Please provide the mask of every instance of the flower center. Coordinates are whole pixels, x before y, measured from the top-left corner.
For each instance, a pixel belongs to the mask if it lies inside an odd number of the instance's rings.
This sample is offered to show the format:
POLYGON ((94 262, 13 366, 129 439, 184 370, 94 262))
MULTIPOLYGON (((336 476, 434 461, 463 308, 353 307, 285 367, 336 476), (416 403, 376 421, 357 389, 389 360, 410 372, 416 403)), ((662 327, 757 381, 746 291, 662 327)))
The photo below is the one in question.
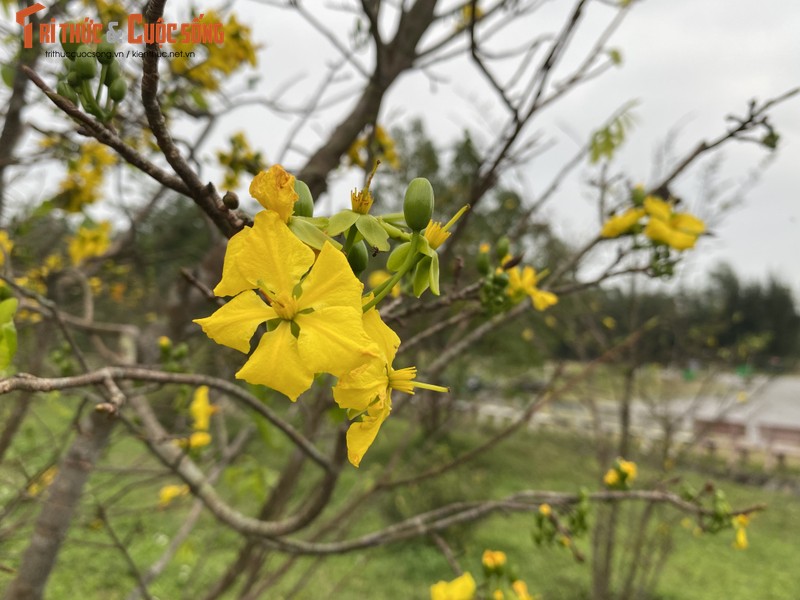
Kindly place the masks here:
POLYGON ((289 321, 293 319, 298 312, 297 301, 291 294, 281 293, 273 297, 269 297, 273 308, 281 319, 289 321))
POLYGON ((415 386, 413 381, 416 377, 417 371, 416 367, 408 367, 396 370, 390 367, 388 377, 389 381, 389 385, 392 389, 409 394, 414 394, 414 388, 415 386))

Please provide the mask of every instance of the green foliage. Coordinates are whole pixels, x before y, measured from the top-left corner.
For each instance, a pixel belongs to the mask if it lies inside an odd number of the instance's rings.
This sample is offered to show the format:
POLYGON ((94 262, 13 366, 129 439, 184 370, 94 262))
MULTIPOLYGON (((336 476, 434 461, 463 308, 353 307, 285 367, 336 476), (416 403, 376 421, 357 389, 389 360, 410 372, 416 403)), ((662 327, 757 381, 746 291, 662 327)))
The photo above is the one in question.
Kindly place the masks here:
POLYGON ((0 372, 4 371, 10 364, 16 353, 17 347, 17 333, 13 319, 18 306, 18 300, 15 298, 8 298, 0 302, 0 372))

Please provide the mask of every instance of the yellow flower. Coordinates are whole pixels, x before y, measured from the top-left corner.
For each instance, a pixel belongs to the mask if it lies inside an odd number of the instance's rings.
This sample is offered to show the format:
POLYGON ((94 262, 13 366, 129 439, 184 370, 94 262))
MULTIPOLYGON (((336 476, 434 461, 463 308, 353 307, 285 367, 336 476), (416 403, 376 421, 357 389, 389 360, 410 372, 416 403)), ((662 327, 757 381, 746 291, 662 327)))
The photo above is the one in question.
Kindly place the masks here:
POLYGON ((196 390, 189 408, 193 421, 193 429, 196 431, 208 431, 210 423, 210 416, 217 412, 218 407, 213 405, 209 402, 209 388, 206 386, 199 386, 196 390))
POLYGON ((489 243, 484 242, 479 245, 479 252, 483 254, 487 253, 489 252, 491 247, 489 243))
POLYGON ((188 495, 190 490, 188 485, 179 485, 176 484, 172 485, 168 485, 161 488, 159 492, 159 507, 164 508, 170 504, 176 498, 188 495))
POLYGON ((492 595, 492 600, 504 600, 504 594, 502 590, 500 589, 495 589, 492 595))
POLYGON ((535 335, 534 330, 530 328, 525 328, 521 333, 521 335, 522 339, 528 342, 532 341, 534 339, 535 335))
POLYGON ((645 210, 638 208, 631 208, 623 213, 613 216, 606 221, 603 226, 600 235, 604 238, 615 238, 630 232, 633 227, 638 223, 641 218, 645 216, 645 210))
POLYGON ((100 191, 103 181, 105 168, 116 163, 116 157, 103 145, 95 141, 90 141, 80 146, 72 159, 67 162, 66 178, 60 183, 59 192, 55 199, 57 205, 68 212, 80 212, 85 205, 93 203, 98 200, 100 191))
POLYGON ((527 265, 521 272, 519 267, 514 267, 508 271, 509 281, 507 292, 514 302, 518 302, 526 295, 530 297, 533 305, 536 310, 543 311, 558 302, 557 296, 551 292, 540 290, 535 286, 538 280, 535 269, 527 265))
POLYGON ((111 225, 109 221, 104 221, 93 227, 81 226, 76 234, 70 240, 68 244, 68 252, 73 265, 78 266, 88 259, 101 256, 107 251, 110 245, 110 231, 111 225))
POLYGON ((198 431, 191 434, 188 438, 184 438, 173 440, 173 443, 180 448, 189 449, 204 447, 211 443, 211 435, 205 431, 198 431))
POLYGON ((491 571, 497 570, 505 565, 507 561, 507 557, 505 553, 501 551, 494 551, 486 549, 482 556, 482 563, 485 568, 491 571))
POLYGON ((436 250, 450 237, 451 233, 449 230, 469 209, 471 205, 464 205, 444 226, 439 222, 430 221, 424 232, 424 237, 432 249, 436 250))
POLYGON ((645 235, 656 243, 661 243, 680 251, 694 247, 696 240, 706 229, 703 221, 688 213, 673 213, 671 205, 663 200, 653 196, 648 196, 644 202, 645 211, 651 216, 644 230, 645 235))
POLYGON ((351 191, 351 208, 353 212, 363 215, 368 214, 374 201, 369 188, 369 184, 360 191, 356 189, 351 191))
POLYGON ((468 572, 449 582, 441 581, 430 587, 431 596, 431 600, 474 600, 476 592, 476 584, 474 578, 468 572))
POLYGON ((534 600, 533 596, 529 592, 527 586, 525 582, 521 580, 515 580, 512 584, 512 588, 517 597, 518 600, 534 600))
POLYGON ((743 526, 736 529, 735 540, 733 544, 734 548, 740 550, 744 550, 748 548, 748 542, 746 530, 743 526))
POLYGON ((294 204, 300 196, 295 192, 295 177, 287 172, 279 165, 273 165, 269 170, 258 173, 251 183, 249 190, 250 194, 266 209, 276 212, 285 224, 293 214, 294 204))
POLYGON ((606 328, 610 330, 614 330, 615 329, 617 324, 616 320, 612 317, 611 316, 607 316, 602 319, 602 323, 606 328))
POLYGON ((381 319, 378 311, 373 308, 363 314, 363 328, 377 346, 378 351, 376 355, 341 377, 333 390, 334 399, 341 408, 348 409, 348 413, 351 417, 360 416, 360 420, 352 422, 347 432, 348 458, 353 465, 358 467, 364 455, 374 441, 381 426, 391 411, 391 395, 392 389, 413 395, 415 386, 445 393, 447 388, 416 382, 416 367, 394 369, 392 364, 400 344, 400 339, 381 319))
POLYGON ((635 463, 631 461, 627 461, 622 458, 618 459, 619 465, 619 470, 626 475, 626 483, 632 483, 636 479, 637 475, 637 467, 635 463))
POLYGON ((549 517, 552 513, 552 509, 550 505, 546 503, 544 503, 539 506, 539 513, 545 517, 549 517))
POLYGON ((14 242, 10 238, 6 230, 0 230, 0 267, 4 266, 6 259, 6 257, 10 255, 14 245, 14 242))
POLYGON ((258 346, 236 376, 251 383, 268 386, 286 395, 293 400, 310 387, 315 373, 324 372, 342 376, 378 353, 364 330, 361 297, 363 286, 355 277, 344 255, 326 242, 315 262, 315 253, 293 235, 277 213, 268 209, 257 214, 253 227, 246 227, 229 241, 224 262, 222 279, 213 292, 219 296, 235 297, 209 317, 195 320, 215 342, 247 353, 250 349, 250 341, 259 325, 267 322, 267 331, 261 338, 258 346))
POLYGON ((740 514, 733 519, 733 523, 735 527, 740 528, 744 528, 749 524, 750 520, 749 516, 745 514, 740 514))
POLYGON ((618 471, 615 469, 609 469, 606 473, 603 479, 605 485, 609 487, 617 485, 620 481, 620 477, 618 471))
POLYGON ((158 339, 158 344, 160 348, 164 348, 165 349, 170 347, 172 343, 169 337, 165 336, 160 336, 158 339))
MULTIPOLYGON (((391 274, 384 270, 376 270, 371 272, 368 278, 368 284, 373 290, 392 277, 391 274)), ((401 289, 399 283, 393 286, 391 292, 392 297, 399 297, 401 293, 401 289)))

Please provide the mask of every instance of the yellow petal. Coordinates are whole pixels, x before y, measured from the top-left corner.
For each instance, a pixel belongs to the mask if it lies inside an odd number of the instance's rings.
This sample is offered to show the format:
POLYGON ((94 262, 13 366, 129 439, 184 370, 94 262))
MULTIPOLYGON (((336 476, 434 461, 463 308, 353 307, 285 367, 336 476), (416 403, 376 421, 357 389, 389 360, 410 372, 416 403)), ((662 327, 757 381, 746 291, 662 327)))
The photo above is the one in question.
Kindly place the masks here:
POLYGON ((251 233, 246 239, 247 245, 236 253, 234 259, 237 263, 236 267, 243 278, 251 282, 258 282, 273 295, 281 293, 291 294, 293 289, 314 262, 314 252, 297 238, 274 211, 262 211, 255 216, 251 233))
POLYGON ((308 368, 305 362, 300 358, 297 340, 292 334, 289 322, 281 322, 276 329, 263 335, 257 348, 236 376, 250 383, 264 385, 283 393, 293 401, 311 386, 313 381, 314 371, 308 368))
POLYGON ((295 203, 299 197, 294 188, 295 177, 287 172, 279 165, 273 165, 269 170, 258 173, 252 182, 249 189, 250 193, 264 208, 276 212, 285 224, 292 215, 295 203))
POLYGON ((247 249, 249 243, 249 239, 252 234, 252 227, 245 227, 228 241, 224 259, 222 277, 220 281, 214 289, 214 294, 221 297, 226 296, 234 296, 245 290, 254 289, 257 287, 256 279, 252 281, 248 278, 239 270, 240 254, 247 249))
POLYGON ((312 313, 296 315, 295 322, 301 327, 298 342, 299 354, 307 368, 315 372, 326 372, 337 376, 342 376, 363 363, 367 359, 378 355, 378 349, 364 331, 361 310, 347 307, 333 307, 315 309, 312 313))
POLYGON ((551 292, 534 289, 530 294, 533 306, 539 311, 543 311, 558 302, 558 297, 551 292))
POLYGON ((250 341, 257 327, 262 323, 277 317, 277 313, 270 307, 254 291, 244 291, 232 299, 209 317, 194 320, 210 338, 219 344, 233 348, 245 353, 250 352, 250 341))
POLYGON ((357 421, 352 423, 347 431, 346 438, 348 450, 348 458, 355 467, 358 467, 364 455, 374 441, 381 426, 388 416, 391 411, 391 401, 389 396, 384 400, 378 402, 370 407, 367 413, 363 415, 361 421, 357 421))
POLYGON ((477 589, 475 581, 471 574, 467 572, 450 582, 441 581, 431 587, 431 600, 473 600, 477 589))
POLYGON ((361 311, 361 296, 363 289, 363 284, 356 278, 351 269, 344 254, 326 241, 311 271, 302 284, 302 293, 298 301, 298 308, 302 309, 312 307, 316 309, 332 306, 346 306, 361 311))
POLYGON ((704 222, 696 217, 688 213, 676 213, 672 218, 671 223, 672 227, 684 233, 697 236, 705 232, 706 228, 704 222))
POLYGON ((655 196, 647 196, 644 201, 644 208, 647 214, 653 217, 665 221, 669 221, 672 211, 671 205, 662 199, 655 196))
POLYGON ((374 308, 363 314, 363 325, 366 333, 377 345, 380 352, 390 367, 393 362, 401 341, 397 334, 383 322, 378 311, 374 308))
POLYGON ((389 382, 387 372, 387 365, 384 359, 380 357, 375 357, 339 378, 337 385, 333 387, 333 393, 334 399, 341 408, 365 411, 376 398, 385 399, 388 392, 389 382))
POLYGON ((211 404, 209 400, 209 388, 206 386, 199 386, 196 390, 189 408, 193 420, 192 427, 198 431, 207 431, 209 428, 211 415, 217 411, 217 407, 211 404))
POLYGON ((629 232, 645 214, 645 210, 636 208, 631 208, 621 214, 613 216, 605 222, 601 231, 601 237, 608 238, 614 238, 629 232))

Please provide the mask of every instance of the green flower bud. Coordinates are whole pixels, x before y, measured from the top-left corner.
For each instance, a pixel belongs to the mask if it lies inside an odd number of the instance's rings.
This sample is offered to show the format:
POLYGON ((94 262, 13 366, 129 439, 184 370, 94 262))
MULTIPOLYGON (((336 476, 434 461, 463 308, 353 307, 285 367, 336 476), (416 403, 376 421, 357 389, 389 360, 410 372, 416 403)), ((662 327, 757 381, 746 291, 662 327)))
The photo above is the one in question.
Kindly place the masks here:
POLYGON ((509 254, 510 248, 510 239, 506 236, 502 236, 497 242, 495 248, 497 259, 501 261, 509 254))
POLYGON ((121 69, 120 65, 116 60, 112 60, 108 65, 106 73, 105 82, 104 80, 105 85, 110 86, 114 81, 120 77, 121 73, 121 69))
POLYGON ((406 224, 414 231, 420 231, 427 227, 433 213, 434 203, 434 192, 432 186, 428 180, 424 178, 415 178, 410 183, 405 193, 403 209, 406 224))
POLYGON ((72 103, 77 105, 78 101, 78 96, 74 89, 65 81, 60 81, 57 85, 56 89, 58 94, 63 97, 71 101, 72 103))
POLYGON ((305 217, 313 217, 314 203, 309 187, 302 181, 296 179, 295 182, 294 188, 299 197, 294 206, 294 215, 305 217))
POLYGON ((347 259, 355 275, 358 276, 366 269, 368 263, 369 257, 368 251, 365 242, 362 240, 352 246, 347 255, 347 259))
POLYGON ((484 275, 488 275, 490 271, 490 263, 489 259, 488 252, 479 252, 477 256, 477 268, 480 274, 484 275))
POLYGON ((97 52, 96 57, 98 62, 103 65, 108 65, 115 59, 115 45, 107 41, 104 41, 97 45, 97 52))
POLYGON ((71 70, 67 75, 66 80, 67 84, 76 90, 80 85, 80 79, 77 73, 71 70))
POLYGON ((61 43, 63 49, 67 55, 71 60, 74 60, 74 56, 78 49, 81 44, 77 42, 63 41, 61 43))
POLYGON ((91 79, 95 77, 97 72, 97 63, 95 57, 88 55, 92 53, 92 48, 87 45, 80 45, 77 51, 78 55, 75 59, 73 70, 81 79, 91 79))
POLYGON ((110 85, 109 90, 109 95, 112 100, 116 102, 123 100, 127 92, 127 81, 123 78, 118 78, 110 85))

